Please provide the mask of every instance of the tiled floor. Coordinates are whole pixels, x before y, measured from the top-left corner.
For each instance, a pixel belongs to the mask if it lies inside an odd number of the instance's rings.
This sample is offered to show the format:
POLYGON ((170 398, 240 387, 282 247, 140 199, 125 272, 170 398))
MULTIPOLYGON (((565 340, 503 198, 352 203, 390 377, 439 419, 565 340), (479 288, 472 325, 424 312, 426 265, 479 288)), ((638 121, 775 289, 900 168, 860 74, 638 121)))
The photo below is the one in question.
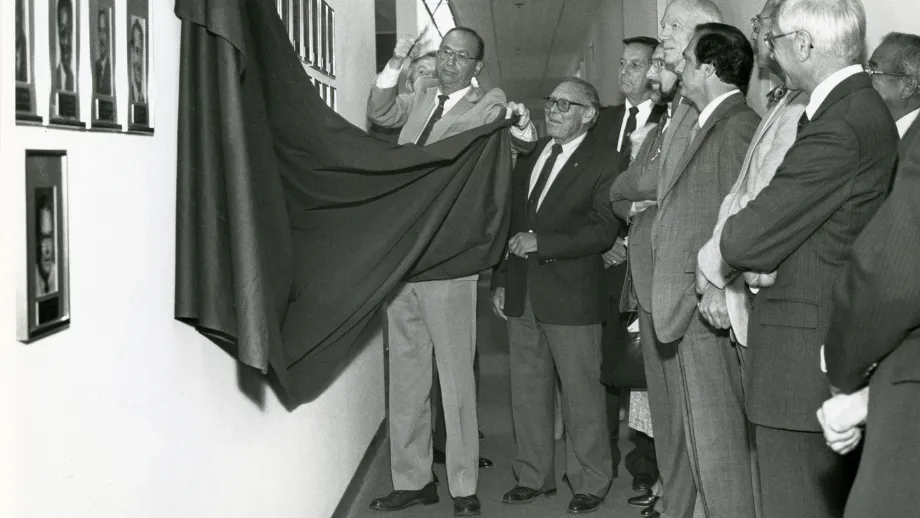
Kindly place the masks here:
MULTIPOLYGON (((480 289, 479 331, 481 372, 479 409, 480 427, 486 437, 481 443, 481 454, 494 461, 495 467, 480 471, 479 496, 483 506, 483 516, 500 517, 531 517, 535 518, 571 516, 565 511, 571 496, 567 486, 561 482, 564 447, 562 441, 557 442, 557 483, 560 490, 552 500, 540 497, 532 503, 523 505, 510 505, 501 503, 501 496, 514 485, 510 462, 514 449, 510 411, 507 346, 502 322, 490 313, 486 289, 480 289)), ((443 465, 435 465, 435 471, 441 481, 439 488, 440 503, 430 506, 415 506, 396 513, 383 513, 369 509, 368 505, 373 498, 387 494, 392 489, 389 471, 389 446, 385 443, 371 466, 349 516, 355 518, 430 517, 453 517, 452 502, 446 486, 446 477, 443 465)), ((601 509, 591 516, 638 517, 640 509, 626 505, 626 499, 637 494, 631 490, 631 477, 620 464, 620 477, 615 480, 601 509)), ((633 446, 623 437, 620 441, 620 447, 624 454, 633 446)), ((628 429, 622 425, 621 430, 625 433, 628 429)))

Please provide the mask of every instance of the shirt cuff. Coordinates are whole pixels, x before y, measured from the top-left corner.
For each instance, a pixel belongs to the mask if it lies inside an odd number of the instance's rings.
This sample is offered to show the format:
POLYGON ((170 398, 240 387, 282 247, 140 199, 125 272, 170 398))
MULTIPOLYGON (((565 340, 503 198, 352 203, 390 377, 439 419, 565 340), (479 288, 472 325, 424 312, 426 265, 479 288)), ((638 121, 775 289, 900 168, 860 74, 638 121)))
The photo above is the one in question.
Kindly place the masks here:
POLYGON ((392 69, 388 63, 384 68, 377 76, 375 83, 375 87, 382 89, 392 88, 398 85, 401 69, 392 69))
POLYGON ((516 138, 524 142, 533 142, 537 140, 537 135, 536 130, 534 125, 531 121, 526 128, 522 129, 518 128, 515 124, 511 126, 511 135, 516 138))

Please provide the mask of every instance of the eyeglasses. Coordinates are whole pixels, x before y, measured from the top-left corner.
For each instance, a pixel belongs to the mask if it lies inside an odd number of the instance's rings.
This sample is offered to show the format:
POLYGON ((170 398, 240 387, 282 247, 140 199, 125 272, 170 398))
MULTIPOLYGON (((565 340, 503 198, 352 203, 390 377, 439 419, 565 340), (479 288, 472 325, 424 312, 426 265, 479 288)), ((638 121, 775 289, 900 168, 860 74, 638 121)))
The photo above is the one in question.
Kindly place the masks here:
POLYGON ((765 20, 772 19, 774 16, 762 16, 758 14, 750 19, 750 24, 751 22, 752 29, 755 34, 759 32, 763 26, 765 20))
MULTIPOLYGON (((771 33, 773 32, 768 33, 763 37, 768 47, 771 52, 775 51, 775 40, 783 37, 796 34, 800 32, 806 32, 802 30, 795 30, 786 33, 776 34, 771 33)), ((810 44, 808 48, 814 48, 814 44, 810 44)))
POLYGON ((895 77, 913 77, 907 74, 881 71, 876 69, 871 65, 863 65, 863 71, 871 76, 882 75, 887 75, 895 77))
POLYGON ((665 62, 662 58, 656 58, 651 60, 651 66, 658 70, 659 70, 665 67, 665 62))
POLYGON ((572 105, 584 107, 588 106, 588 105, 564 99, 555 98, 548 95, 545 99, 545 109, 550 110, 555 105, 556 109, 561 113, 567 113, 572 105))
POLYGON ((467 51, 457 51, 447 48, 440 48, 437 52, 437 58, 441 61, 449 61, 453 58, 459 65, 464 66, 471 60, 478 60, 478 57, 474 58, 467 51))

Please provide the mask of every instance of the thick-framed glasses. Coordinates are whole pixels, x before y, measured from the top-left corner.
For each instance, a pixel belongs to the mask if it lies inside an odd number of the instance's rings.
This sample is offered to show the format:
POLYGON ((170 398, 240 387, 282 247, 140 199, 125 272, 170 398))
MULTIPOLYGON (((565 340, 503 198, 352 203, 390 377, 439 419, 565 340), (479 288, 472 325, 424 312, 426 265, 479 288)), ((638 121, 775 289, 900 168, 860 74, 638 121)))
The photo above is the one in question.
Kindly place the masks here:
POLYGON ((567 113, 572 105, 584 107, 588 106, 588 105, 564 99, 555 98, 548 95, 545 99, 545 103, 544 105, 546 110, 550 110, 555 105, 556 109, 561 113, 567 113))
POLYGON ((651 60, 651 66, 657 70, 660 70, 665 68, 665 61, 660 58, 656 58, 651 60))
POLYGON ((863 65, 863 71, 871 76, 879 76, 886 75, 896 77, 911 77, 910 75, 906 74, 890 72, 882 71, 875 68, 871 65, 863 65))
POLYGON ((447 48, 440 48, 437 52, 437 58, 441 61, 449 61, 453 59, 461 66, 465 65, 472 60, 477 60, 480 58, 472 57, 467 51, 457 51, 447 48))
POLYGON ((763 37, 768 47, 771 52, 775 51, 775 40, 787 36, 796 34, 801 31, 798 30, 785 33, 777 34, 771 33, 773 32, 768 33, 763 37))
POLYGON ((762 16, 758 14, 750 19, 751 26, 754 33, 759 33, 763 26, 765 20, 772 19, 774 16, 762 16))

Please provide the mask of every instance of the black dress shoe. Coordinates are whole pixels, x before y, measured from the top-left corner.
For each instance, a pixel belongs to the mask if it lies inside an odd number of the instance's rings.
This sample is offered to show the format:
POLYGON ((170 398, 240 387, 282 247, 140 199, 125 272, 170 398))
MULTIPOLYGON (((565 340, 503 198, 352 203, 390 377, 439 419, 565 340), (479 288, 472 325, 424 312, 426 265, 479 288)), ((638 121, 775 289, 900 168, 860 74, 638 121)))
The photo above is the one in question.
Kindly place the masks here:
POLYGON ((371 509, 382 511, 395 511, 404 509, 413 505, 420 504, 429 505, 438 503, 439 499, 437 491, 437 486, 435 482, 431 482, 419 490, 397 490, 384 497, 378 498, 372 501, 370 505, 371 509))
POLYGON ((645 518, 658 518, 661 514, 655 510, 655 506, 653 505, 643 509, 639 514, 645 518))
POLYGON ((537 490, 522 486, 515 486, 503 496, 502 501, 503 503, 514 504, 519 504, 532 502, 536 497, 542 494, 549 498, 557 494, 557 489, 555 488, 537 490))
POLYGON ((632 488, 635 491, 646 491, 651 489, 655 482, 656 481, 652 480, 651 481, 644 477, 633 477, 632 488))
POLYGON ((584 514, 593 512, 597 510, 603 501, 603 498, 592 495, 579 493, 575 495, 569 504, 567 511, 573 514, 584 514))
POLYGON ((454 516, 472 516, 481 514, 481 502, 475 494, 474 495, 463 497, 454 497, 454 516))
POLYGON ((659 497, 655 496, 651 491, 647 491, 646 493, 635 497, 630 498, 626 501, 629 505, 639 507, 646 507, 654 505, 658 501, 659 497))
POLYGON ((484 457, 480 457, 478 461, 478 464, 479 468, 490 468, 494 466, 493 462, 489 459, 484 457))

